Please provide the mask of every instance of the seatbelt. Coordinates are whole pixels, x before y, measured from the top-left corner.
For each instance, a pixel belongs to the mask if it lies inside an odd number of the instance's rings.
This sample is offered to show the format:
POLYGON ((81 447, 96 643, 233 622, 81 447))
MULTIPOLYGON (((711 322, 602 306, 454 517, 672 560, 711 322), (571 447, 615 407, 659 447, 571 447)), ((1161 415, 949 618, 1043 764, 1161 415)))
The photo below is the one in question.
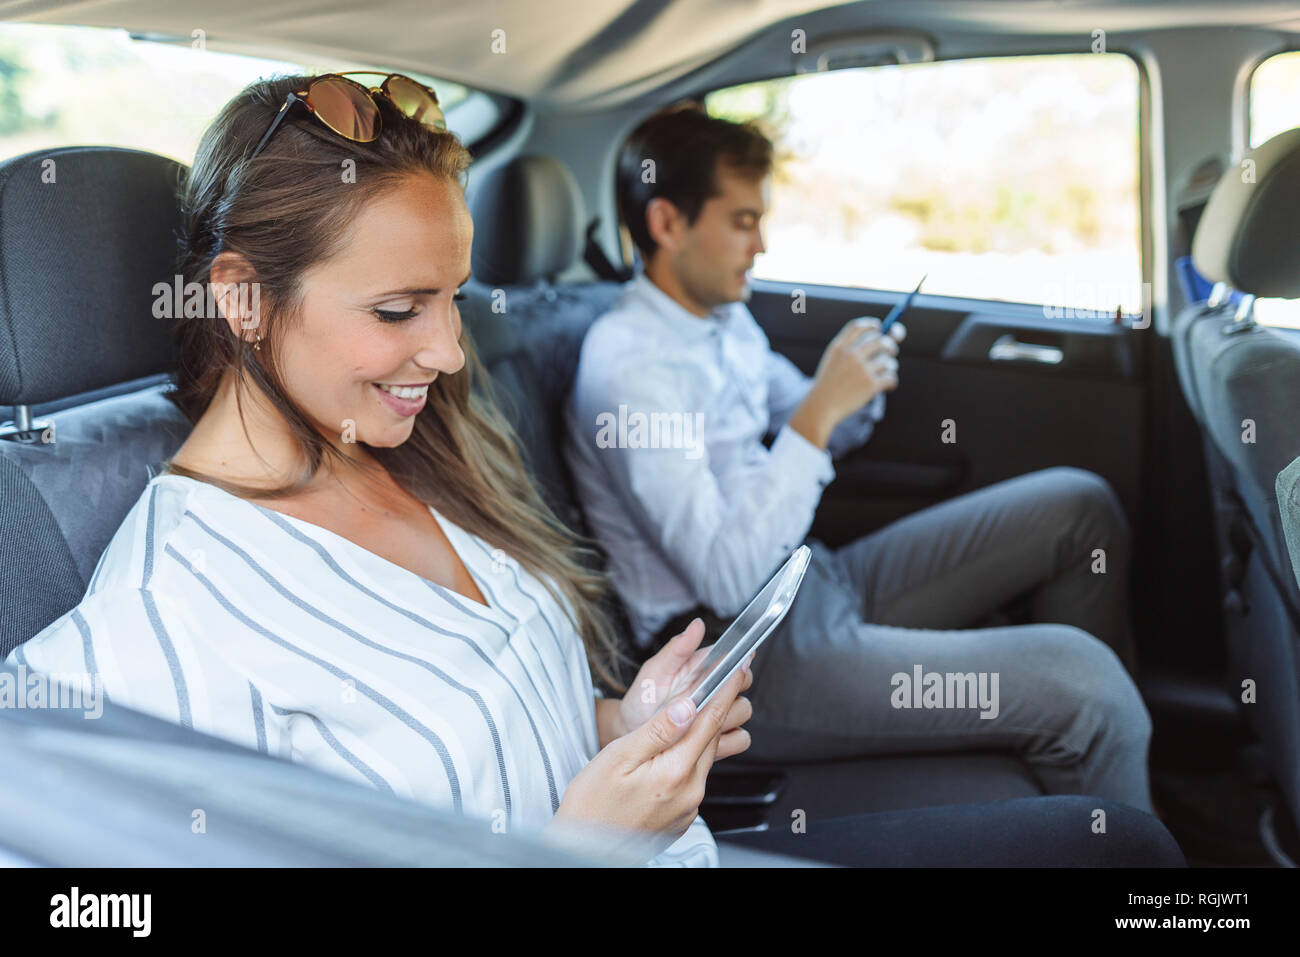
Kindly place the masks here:
POLYGON ((600 224, 599 216, 592 218, 585 231, 585 246, 583 256, 584 260, 600 279, 605 280, 624 281, 631 278, 632 271, 627 269, 620 269, 611 262, 597 241, 595 236, 600 224))

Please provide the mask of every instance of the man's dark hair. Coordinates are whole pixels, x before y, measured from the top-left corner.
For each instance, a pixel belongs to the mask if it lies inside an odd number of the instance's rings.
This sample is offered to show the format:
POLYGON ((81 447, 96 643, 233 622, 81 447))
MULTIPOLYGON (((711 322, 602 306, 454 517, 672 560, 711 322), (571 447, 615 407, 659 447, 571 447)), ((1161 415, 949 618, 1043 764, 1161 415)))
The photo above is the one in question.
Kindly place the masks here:
POLYGON ((690 103, 659 111, 642 122, 627 139, 618 162, 616 184, 618 211, 643 259, 648 262, 657 248, 646 225, 646 210, 650 201, 658 196, 671 201, 693 226, 705 202, 720 193, 716 174, 720 163, 743 174, 761 178, 772 171, 774 145, 754 123, 737 123, 710 116, 696 104, 690 103), (652 181, 646 182, 649 170, 653 170, 652 181), (646 160, 653 161, 653 167, 645 167, 646 160))

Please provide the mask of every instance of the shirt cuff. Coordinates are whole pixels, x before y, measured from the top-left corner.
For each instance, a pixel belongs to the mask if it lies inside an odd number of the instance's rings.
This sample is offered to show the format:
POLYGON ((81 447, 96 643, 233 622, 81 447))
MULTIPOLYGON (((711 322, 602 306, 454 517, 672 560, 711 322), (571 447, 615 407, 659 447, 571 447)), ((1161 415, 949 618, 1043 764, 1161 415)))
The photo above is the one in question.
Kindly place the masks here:
POLYGON ((865 444, 873 434, 876 425, 884 416, 885 393, 879 393, 866 405, 838 424, 831 434, 828 441, 828 450, 833 459, 838 459, 848 452, 865 444))
POLYGON ((782 463, 781 474, 790 476, 796 484, 810 485, 815 483, 818 487, 818 494, 834 477, 835 473, 832 458, 829 452, 816 446, 787 424, 780 429, 770 449, 771 458, 782 463))

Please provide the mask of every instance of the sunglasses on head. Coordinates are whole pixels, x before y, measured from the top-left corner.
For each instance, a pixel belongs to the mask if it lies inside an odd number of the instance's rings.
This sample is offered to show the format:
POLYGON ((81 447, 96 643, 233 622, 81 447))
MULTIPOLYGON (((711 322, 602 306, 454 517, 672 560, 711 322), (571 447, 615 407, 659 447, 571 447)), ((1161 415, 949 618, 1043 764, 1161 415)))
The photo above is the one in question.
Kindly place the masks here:
POLYGON ((324 74, 313 79, 304 90, 291 92, 250 156, 250 160, 258 155, 294 104, 300 102, 330 130, 354 142, 372 142, 380 136, 381 116, 376 97, 383 94, 398 111, 434 131, 446 132, 446 121, 433 90, 402 74, 388 74, 380 87, 368 87, 346 77, 359 74, 378 75, 368 71, 348 71, 344 73, 324 74))

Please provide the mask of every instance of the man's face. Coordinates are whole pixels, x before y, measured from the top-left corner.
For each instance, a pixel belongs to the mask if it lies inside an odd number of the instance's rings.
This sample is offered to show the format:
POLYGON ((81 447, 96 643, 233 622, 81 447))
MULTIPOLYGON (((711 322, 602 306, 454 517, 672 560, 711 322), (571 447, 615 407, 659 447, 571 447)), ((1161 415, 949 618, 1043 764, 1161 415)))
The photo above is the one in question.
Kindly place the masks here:
POLYGON ((671 259, 672 268, 683 291, 697 303, 707 309, 732 302, 749 300, 750 292, 747 274, 752 267, 755 257, 765 249, 761 232, 761 219, 767 210, 770 193, 770 177, 756 177, 743 175, 720 163, 717 169, 717 184, 721 193, 705 202, 695 223, 688 228, 671 259))
POLYGON ((347 246, 332 258, 311 268, 303 277, 302 322, 287 331, 280 356, 281 372, 290 395, 323 433, 337 443, 350 428, 353 440, 374 447, 396 447, 411 436, 417 410, 426 403, 387 395, 377 384, 420 386, 461 369, 466 359, 458 343, 462 325, 454 296, 469 274, 472 222, 458 186, 430 175, 416 174, 366 205, 354 223, 347 246))

